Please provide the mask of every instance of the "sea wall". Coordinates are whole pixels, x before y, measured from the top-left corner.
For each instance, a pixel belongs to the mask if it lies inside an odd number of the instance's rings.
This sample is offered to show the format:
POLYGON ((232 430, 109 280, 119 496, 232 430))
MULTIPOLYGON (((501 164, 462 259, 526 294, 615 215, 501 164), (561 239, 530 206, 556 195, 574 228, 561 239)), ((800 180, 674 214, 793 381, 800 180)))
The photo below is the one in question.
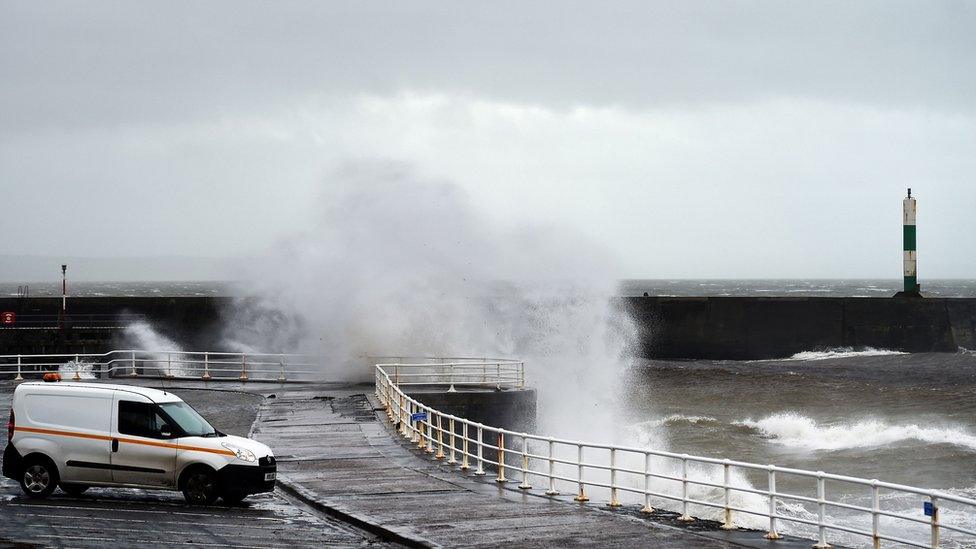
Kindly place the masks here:
POLYGON ((976 299, 925 298, 921 299, 886 298, 774 297, 634 297, 621 299, 641 328, 641 353, 649 358, 757 359, 787 357, 803 351, 836 347, 870 347, 915 352, 955 352, 959 347, 976 348, 976 299))
MULTIPOLYGON (((633 297, 620 299, 641 329, 640 351, 645 357, 674 358, 753 359, 787 357, 798 352, 835 347, 870 347, 917 352, 937 351, 954 352, 960 347, 976 350, 976 299, 938 298, 909 299, 893 298, 764 297, 633 297)), ((235 300, 227 297, 90 297, 68 299, 68 322, 58 322, 61 301, 57 298, 0 298, 0 311, 15 311, 18 320, 11 326, 0 325, 0 354, 59 353, 101 353, 122 346, 125 326, 140 319, 148 322, 163 335, 177 341, 183 348, 218 349, 223 317, 235 300)))
POLYGON ((12 325, 0 325, 0 354, 67 353, 102 353, 124 345, 123 332, 128 325, 143 319, 165 336, 178 342, 186 348, 210 348, 219 340, 222 314, 233 298, 217 297, 75 297, 67 300, 67 315, 61 319, 61 298, 0 298, 0 312, 13 311, 17 317, 12 325))

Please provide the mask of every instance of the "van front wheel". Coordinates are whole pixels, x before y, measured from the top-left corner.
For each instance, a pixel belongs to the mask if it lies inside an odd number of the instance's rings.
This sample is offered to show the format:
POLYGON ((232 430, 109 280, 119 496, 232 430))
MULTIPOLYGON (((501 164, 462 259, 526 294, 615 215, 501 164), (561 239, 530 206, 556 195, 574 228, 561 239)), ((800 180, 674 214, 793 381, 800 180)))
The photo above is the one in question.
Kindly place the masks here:
POLYGON ((49 459, 42 457, 35 457, 25 460, 20 477, 20 484, 23 491, 29 498, 45 498, 49 496, 57 486, 59 478, 57 469, 49 459))
POLYGON ((215 502, 218 497, 218 484, 216 474, 208 468, 201 467, 188 472, 184 480, 182 491, 187 502, 193 505, 209 505, 215 502))

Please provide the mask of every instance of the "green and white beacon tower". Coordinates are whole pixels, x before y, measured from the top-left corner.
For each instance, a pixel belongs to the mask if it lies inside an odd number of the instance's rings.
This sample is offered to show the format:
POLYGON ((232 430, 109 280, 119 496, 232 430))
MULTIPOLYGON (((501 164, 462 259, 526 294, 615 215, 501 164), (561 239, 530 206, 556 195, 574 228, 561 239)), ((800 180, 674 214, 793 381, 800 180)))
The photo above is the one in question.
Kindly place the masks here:
POLYGON ((903 201, 903 243, 904 287, 902 295, 920 297, 920 287, 917 276, 916 220, 916 199, 912 197, 911 188, 907 189, 907 196, 903 201))

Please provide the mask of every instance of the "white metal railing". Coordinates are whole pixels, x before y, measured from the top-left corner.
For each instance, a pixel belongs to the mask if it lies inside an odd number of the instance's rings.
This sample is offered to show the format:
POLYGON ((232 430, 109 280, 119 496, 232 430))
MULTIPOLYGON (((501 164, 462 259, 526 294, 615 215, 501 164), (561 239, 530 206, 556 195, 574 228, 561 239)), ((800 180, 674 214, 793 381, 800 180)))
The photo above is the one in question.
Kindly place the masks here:
POLYGON ((376 361, 395 359, 389 366, 392 381, 399 386, 447 385, 449 392, 460 386, 506 388, 525 388, 524 362, 516 360, 500 358, 483 358, 443 357, 439 358, 425 357, 379 357, 371 356, 370 359, 376 361))
POLYGON ((222 352, 202 351, 130 350, 115 350, 100 354, 38 354, 0 355, 0 379, 11 378, 18 380, 40 377, 47 372, 59 372, 76 380, 86 377, 142 377, 184 379, 258 381, 285 381, 320 377, 323 370, 321 358, 314 355, 222 352))
MULTIPOLYGON (((461 362, 471 369, 487 363, 472 359, 461 361, 451 359, 446 363, 388 363, 375 365, 376 394, 386 408, 387 415, 402 436, 434 456, 467 471, 474 465, 476 475, 487 475, 486 466, 494 469, 497 482, 508 482, 507 474, 518 473, 521 489, 533 489, 530 479, 542 482, 548 495, 560 494, 559 489, 571 486, 576 501, 588 502, 587 487, 607 489, 611 508, 621 506, 621 493, 631 493, 643 499, 642 513, 653 512, 652 499, 676 502, 680 505, 680 521, 694 521, 689 506, 721 510, 723 529, 735 529, 737 513, 761 517, 768 524, 766 539, 780 539, 778 525, 780 521, 807 528, 816 539, 816 548, 829 548, 828 532, 839 532, 868 539, 876 549, 885 541, 917 547, 938 548, 944 531, 954 546, 976 546, 976 532, 963 521, 946 520, 939 508, 955 506, 971 514, 976 512, 976 500, 934 490, 822 472, 689 455, 650 449, 560 439, 488 426, 433 409, 406 394, 400 386, 416 383, 420 377, 403 377, 404 370, 420 375, 425 367, 430 370, 427 384, 448 385, 458 380, 443 372, 443 367, 461 362), (829 499, 828 485, 860 488, 865 491, 865 503, 829 499), (918 515, 911 515, 881 505, 894 494, 914 499, 918 515), (765 489, 731 481, 734 470, 765 477, 765 489), (785 480, 810 482, 813 493, 808 495, 791 493, 776 487, 785 480), (924 540, 892 534, 892 520, 903 526, 925 529, 924 540), (806 516, 785 514, 781 510, 787 501, 812 506, 816 511, 806 516), (732 503, 734 493, 761 498, 764 504, 749 508, 732 503), (855 520, 842 523, 828 514, 828 508, 849 513, 855 520), (670 482, 673 490, 656 487, 655 482, 670 482), (693 487, 705 488, 704 495, 690 494, 693 487), (721 472, 719 481, 708 472, 721 472)), ((482 383, 490 385, 510 380, 509 375, 495 371, 496 377, 482 383)), ((518 387, 524 387, 524 370, 520 361, 506 361, 518 365, 518 387)))

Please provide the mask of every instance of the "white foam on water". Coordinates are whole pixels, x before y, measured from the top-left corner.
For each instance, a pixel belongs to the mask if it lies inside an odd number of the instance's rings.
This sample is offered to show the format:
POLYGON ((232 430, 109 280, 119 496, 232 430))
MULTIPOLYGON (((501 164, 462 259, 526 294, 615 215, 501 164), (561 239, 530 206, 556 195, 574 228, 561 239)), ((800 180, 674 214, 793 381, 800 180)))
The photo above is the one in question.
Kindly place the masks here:
POLYGON ((773 442, 793 448, 815 450, 837 450, 868 447, 877 447, 909 441, 916 441, 932 444, 951 444, 976 452, 976 436, 963 429, 948 426, 940 427, 921 426, 917 424, 890 424, 881 420, 867 419, 851 423, 824 425, 809 417, 792 412, 772 414, 757 420, 750 419, 734 422, 734 424, 754 429, 773 442))
POLYGON ((843 358, 849 358, 871 356, 882 356, 908 354, 906 352, 866 347, 857 349, 852 347, 839 347, 830 349, 817 351, 805 351, 794 354, 787 360, 810 361, 843 358))
POLYGON ((719 422, 716 418, 708 416, 689 415, 677 414, 672 414, 665 417, 642 422, 634 426, 638 428, 643 427, 654 427, 684 423, 698 424, 711 423, 715 423, 719 422))

